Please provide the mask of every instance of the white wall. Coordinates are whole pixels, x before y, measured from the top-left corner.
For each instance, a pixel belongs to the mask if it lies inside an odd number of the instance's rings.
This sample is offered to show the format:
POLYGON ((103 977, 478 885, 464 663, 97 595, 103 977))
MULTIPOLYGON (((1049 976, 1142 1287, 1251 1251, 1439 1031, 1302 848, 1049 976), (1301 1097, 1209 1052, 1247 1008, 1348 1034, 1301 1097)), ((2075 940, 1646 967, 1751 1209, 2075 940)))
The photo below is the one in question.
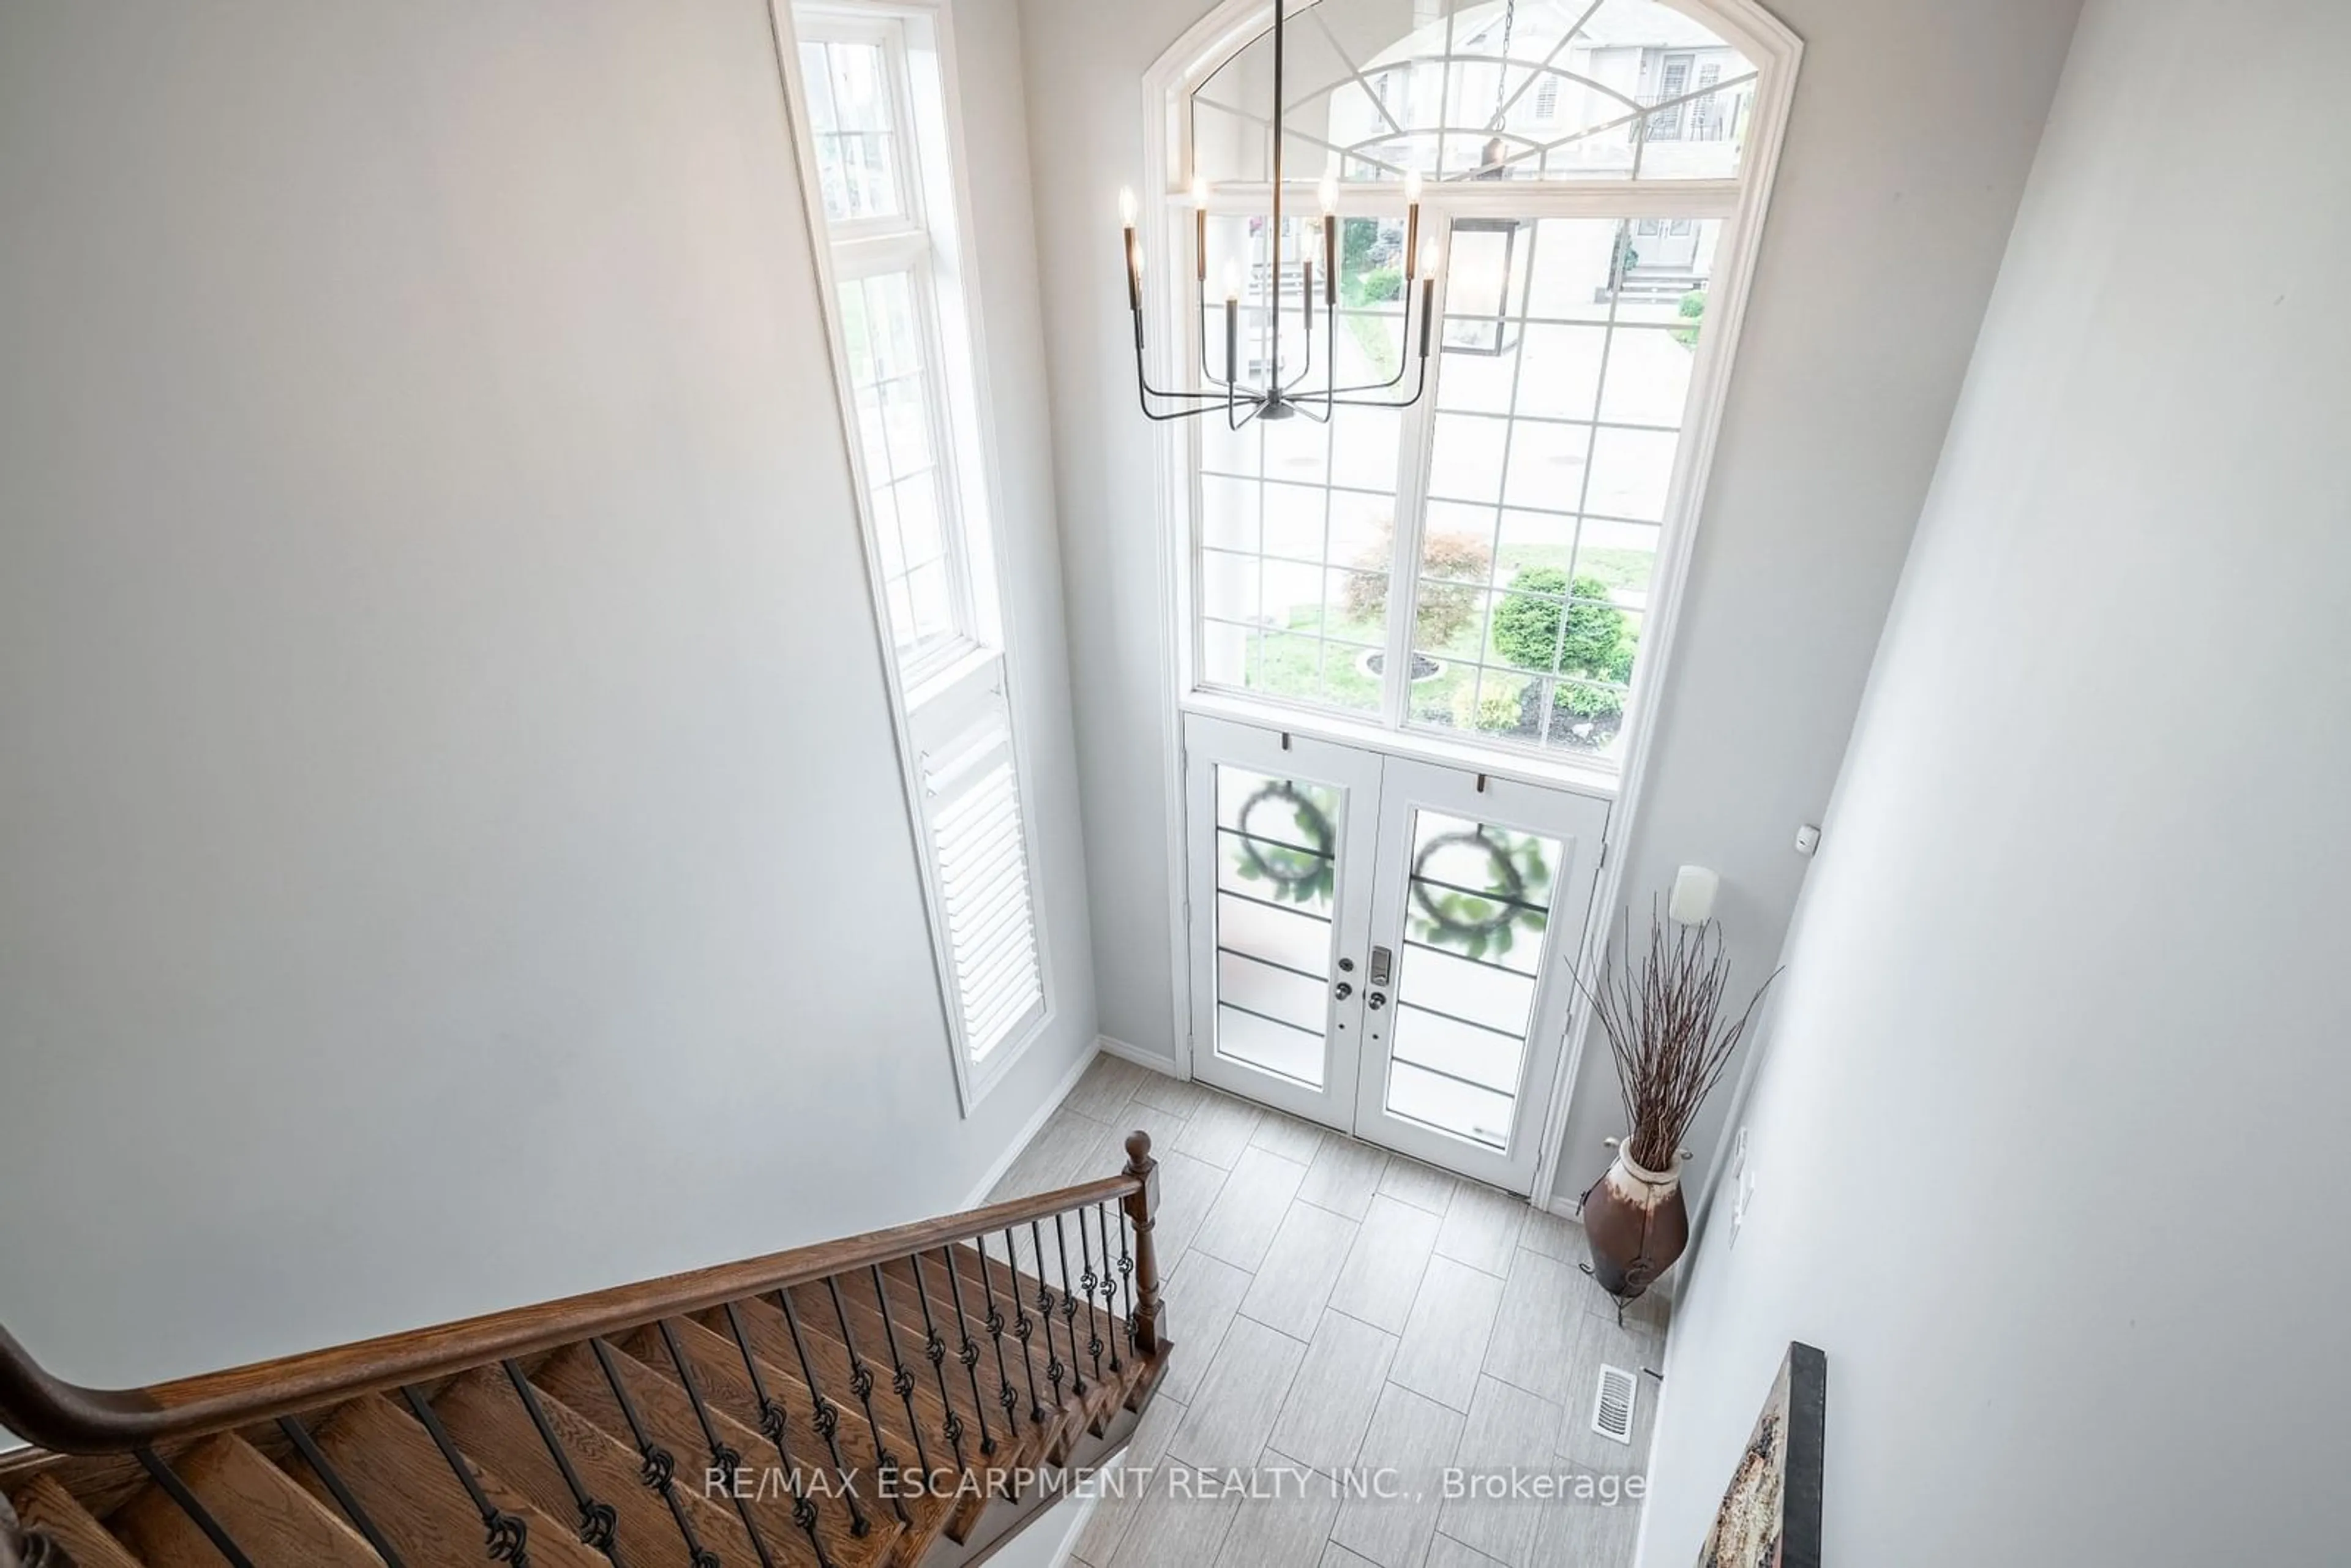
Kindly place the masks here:
POLYGON ((2187 1564, 2339 1562, 2343 1413, 2351 1398, 2339 1308, 2351 1279, 2331 1117, 2351 1096, 2342 967, 2351 653, 2342 599, 2351 577, 2351 487, 2340 460, 2351 404, 2351 341, 2333 269, 2351 242, 2339 109, 2321 96, 2274 92, 2280 59, 2318 69, 2351 57, 2351 12, 2324 0, 2096 0, 2087 11, 1839 785, 1833 824, 1791 944, 1789 985, 1751 1106, 1756 1200, 1737 1241, 1719 1207, 1670 1346, 1644 1563, 1688 1564, 1781 1352, 1792 1337, 1823 1347, 1829 1363, 1826 1561, 1842 1563, 2187 1564))
POLYGON ((961 0, 998 413, 1028 690, 1061 1015, 1053 1031, 968 1122, 959 1118, 776 65, 761 0, 601 4, 224 0, 200 7, 46 0, 0 11, 0 1321, 67 1376, 142 1381, 710 1262, 953 1207, 1091 1043, 1094 1026, 1059 603, 1010 0, 961 0))
MULTIPOLYGON (((1796 826, 1821 814, 2065 49, 2075 0, 1786 0, 1775 9, 1806 40, 1807 55, 1697 555, 1640 824, 1628 847, 1626 897, 1642 910, 1686 861, 1723 873, 1721 912, 1743 980, 1768 975, 1806 864, 1791 848, 1796 826)), ((1021 0, 1029 79, 1051 111, 1034 116, 1031 141, 1050 315, 1059 473, 1098 978, 1104 1031, 1155 1051, 1173 1051, 1167 826, 1159 716, 1171 678, 1163 667, 1151 471, 1155 434, 1134 410, 1132 353, 1112 226, 1117 188, 1143 183, 1141 75, 1207 8, 1206 1, 1021 0)), ((1577 1192, 1605 1165, 1602 1138, 1621 1130, 1606 1051, 1595 1043, 1579 1085, 1561 1183, 1577 1192)), ((1696 1139, 1698 1182, 1722 1112, 1719 1103, 1696 1139)))

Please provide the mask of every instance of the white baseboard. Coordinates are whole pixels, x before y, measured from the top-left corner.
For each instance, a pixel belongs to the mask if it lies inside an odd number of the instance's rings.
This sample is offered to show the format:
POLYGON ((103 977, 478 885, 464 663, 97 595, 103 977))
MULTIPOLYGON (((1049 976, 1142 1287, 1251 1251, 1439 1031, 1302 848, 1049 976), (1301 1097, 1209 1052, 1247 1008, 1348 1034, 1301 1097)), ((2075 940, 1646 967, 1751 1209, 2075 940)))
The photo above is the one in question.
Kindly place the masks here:
POLYGON ((1579 1223, 1581 1219, 1581 1202, 1579 1197, 1572 1195, 1559 1195, 1552 1197, 1547 1206, 1548 1211, 1563 1218, 1579 1223))
POLYGON ((1073 1500, 1073 1512, 1064 1526, 1062 1533, 1053 1551, 1050 1560, 1050 1568, 1064 1568, 1075 1561, 1075 1551, 1081 1536, 1099 1500, 1100 1493, 1095 1490, 1089 1490, 1073 1500))
POLYGON ((1061 1079, 967 1195, 960 1207, 967 1209, 980 1206, 1021 1153, 1071 1092, 1095 1059, 1093 1053, 1085 1053, 1076 1059, 1061 1079))
POLYGON ((1188 1079, 1189 1075, 1181 1065, 1168 1056, 1148 1051, 1125 1041, 1102 1034, 1097 1040, 1099 1050, 1107 1054, 1180 1080, 1188 1079))

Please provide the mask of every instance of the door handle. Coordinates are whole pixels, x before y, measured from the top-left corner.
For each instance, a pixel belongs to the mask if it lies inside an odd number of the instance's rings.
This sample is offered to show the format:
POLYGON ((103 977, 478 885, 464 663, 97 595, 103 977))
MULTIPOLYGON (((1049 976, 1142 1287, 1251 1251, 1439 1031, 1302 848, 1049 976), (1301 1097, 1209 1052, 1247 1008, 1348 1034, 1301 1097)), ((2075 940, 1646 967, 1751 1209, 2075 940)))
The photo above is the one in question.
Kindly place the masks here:
POLYGON ((1367 1006, 1375 1011, 1384 1007, 1386 998, 1383 992, 1374 991, 1367 996, 1367 1006))
POLYGON ((1337 999, 1343 1001, 1352 996, 1353 988, 1350 983, 1343 981, 1337 984, 1334 988, 1334 995, 1337 999))

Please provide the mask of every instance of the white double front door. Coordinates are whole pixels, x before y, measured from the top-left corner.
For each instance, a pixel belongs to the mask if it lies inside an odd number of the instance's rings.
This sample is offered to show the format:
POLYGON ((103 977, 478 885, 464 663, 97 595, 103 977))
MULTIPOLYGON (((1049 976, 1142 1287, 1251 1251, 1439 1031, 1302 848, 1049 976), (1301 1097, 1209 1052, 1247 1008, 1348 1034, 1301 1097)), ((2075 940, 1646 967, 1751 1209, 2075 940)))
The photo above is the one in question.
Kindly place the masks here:
POLYGON ((1604 800, 1194 715, 1186 717, 1194 1074, 1207 1082, 1498 1186, 1528 1192, 1574 991, 1568 972, 1580 950, 1609 808, 1604 800))

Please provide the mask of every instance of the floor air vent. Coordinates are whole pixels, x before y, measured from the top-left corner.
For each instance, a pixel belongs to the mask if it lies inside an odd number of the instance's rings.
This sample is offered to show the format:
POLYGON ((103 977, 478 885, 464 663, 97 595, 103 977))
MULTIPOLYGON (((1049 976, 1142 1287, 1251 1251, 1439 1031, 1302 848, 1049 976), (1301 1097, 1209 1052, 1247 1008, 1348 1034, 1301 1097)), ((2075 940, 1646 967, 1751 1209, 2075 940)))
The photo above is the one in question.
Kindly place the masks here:
POLYGON ((1604 1365, 1600 1372, 1592 1424, 1594 1432, 1628 1446, 1632 1439, 1636 1382, 1634 1373, 1611 1365, 1604 1365))

